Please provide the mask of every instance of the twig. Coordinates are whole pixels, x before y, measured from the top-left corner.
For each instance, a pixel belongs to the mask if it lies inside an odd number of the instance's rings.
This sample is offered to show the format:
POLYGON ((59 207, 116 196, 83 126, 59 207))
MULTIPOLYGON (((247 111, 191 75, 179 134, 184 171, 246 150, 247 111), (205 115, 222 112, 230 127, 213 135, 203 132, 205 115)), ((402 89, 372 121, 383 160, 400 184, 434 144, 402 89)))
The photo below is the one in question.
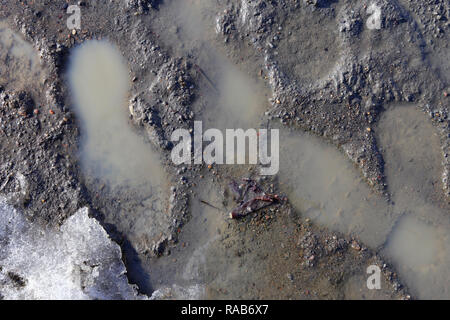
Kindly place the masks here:
POLYGON ((205 77, 205 78, 212 87, 216 92, 217 93, 219 93, 219 91, 213 82, 200 67, 196 64, 194 66, 199 73, 205 77))
POLYGON ((215 206, 204 200, 200 200, 200 202, 206 205, 216 209, 217 210, 221 211, 221 212, 225 211, 215 206))

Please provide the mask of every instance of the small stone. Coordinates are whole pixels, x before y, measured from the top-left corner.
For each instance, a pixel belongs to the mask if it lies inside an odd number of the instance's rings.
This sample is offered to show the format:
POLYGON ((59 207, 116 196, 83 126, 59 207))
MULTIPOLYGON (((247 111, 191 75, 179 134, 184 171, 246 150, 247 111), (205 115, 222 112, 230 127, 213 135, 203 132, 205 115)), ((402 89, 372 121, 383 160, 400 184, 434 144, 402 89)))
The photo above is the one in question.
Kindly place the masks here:
POLYGON ((358 251, 361 250, 361 247, 354 239, 351 244, 351 246, 353 249, 358 251))

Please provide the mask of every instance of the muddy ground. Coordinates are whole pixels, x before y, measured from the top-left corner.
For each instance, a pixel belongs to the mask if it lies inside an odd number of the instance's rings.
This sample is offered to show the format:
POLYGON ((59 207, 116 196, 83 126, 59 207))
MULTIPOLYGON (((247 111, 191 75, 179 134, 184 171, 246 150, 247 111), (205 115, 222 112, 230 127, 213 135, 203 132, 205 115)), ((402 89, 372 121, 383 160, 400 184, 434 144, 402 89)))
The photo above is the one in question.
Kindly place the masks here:
POLYGON ((39 72, 33 73, 0 50, 0 125, 0 191, 34 223, 56 228, 81 207, 88 206, 114 241, 121 245, 129 280, 148 296, 157 291, 160 298, 194 297, 199 298, 342 299, 362 298, 407 299, 416 297, 377 248, 369 248, 354 235, 334 232, 309 220, 286 199, 238 220, 229 220, 226 214, 238 205, 232 199, 229 183, 247 178, 256 180, 261 188, 284 199, 278 177, 261 179, 255 166, 173 166, 170 157, 170 135, 177 128, 193 128, 193 119, 201 119, 211 98, 217 70, 204 62, 206 53, 212 46, 261 84, 267 98, 256 122, 293 129, 311 132, 338 148, 358 170, 371 189, 389 202, 391 194, 385 175, 384 160, 377 141, 377 121, 390 103, 412 103, 425 113, 439 135, 442 169, 435 185, 432 199, 448 212, 449 204, 450 137, 448 113, 449 27, 449 4, 444 1, 375 1, 383 8, 382 32, 372 33, 365 27, 367 2, 363 1, 259 1, 220 1, 200 7, 205 20, 213 23, 207 33, 208 44, 189 39, 189 30, 171 30, 167 8, 172 1, 119 0, 111 1, 77 1, 83 13, 81 30, 67 30, 67 0, 0 1, 1 28, 10 29, 32 45, 39 56, 39 72), (91 39, 106 39, 120 50, 128 64, 132 86, 129 98, 129 125, 148 141, 148 146, 159 154, 168 178, 161 206, 165 216, 149 227, 132 215, 146 198, 146 191, 126 187, 115 189, 84 172, 80 165, 81 123, 76 114, 66 77, 71 49, 91 39), (382 267, 382 290, 366 290, 366 267, 373 263, 382 267), (199 291, 185 289, 195 284, 202 286, 199 291), (144 231, 135 227, 138 222, 144 224, 144 231), (205 194, 205 190, 214 190, 215 195, 205 194), (189 265, 196 256, 200 262, 189 265))

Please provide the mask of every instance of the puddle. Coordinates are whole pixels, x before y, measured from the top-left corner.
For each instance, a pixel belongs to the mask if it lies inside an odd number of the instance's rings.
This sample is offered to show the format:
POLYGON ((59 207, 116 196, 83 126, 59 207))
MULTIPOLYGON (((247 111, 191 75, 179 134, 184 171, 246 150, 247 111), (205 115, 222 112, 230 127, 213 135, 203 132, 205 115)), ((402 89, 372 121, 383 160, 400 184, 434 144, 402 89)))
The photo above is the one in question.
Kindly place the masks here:
POLYGON ((429 268, 437 257, 438 249, 442 250, 444 248, 439 248, 439 239, 434 228, 431 226, 414 218, 407 216, 401 220, 395 229, 390 239, 386 249, 388 254, 396 258, 401 265, 417 268, 417 271, 422 272, 432 271, 429 268))
POLYGON ((442 198, 440 198, 441 190, 440 176, 442 171, 439 139, 427 116, 415 106, 397 106, 389 108, 382 116, 377 131, 385 162, 385 168, 389 190, 392 195, 393 204, 388 204, 385 199, 373 193, 361 178, 360 174, 336 148, 306 133, 281 133, 280 168, 280 181, 292 204, 305 216, 317 223, 339 232, 356 236, 368 246, 381 249, 382 254, 392 261, 400 276, 414 295, 423 299, 450 298, 450 281, 448 275, 450 264, 450 238, 447 233, 450 223, 442 198))
POLYGON ((268 106, 269 91, 256 78, 256 72, 253 77, 248 74, 248 66, 238 65, 232 62, 224 53, 215 32, 216 21, 215 17, 220 7, 212 1, 200 0, 173 0, 161 6, 159 15, 153 24, 162 41, 171 48, 174 53, 194 57, 197 64, 196 68, 202 81, 204 100, 201 112, 201 117, 205 128, 216 128, 220 129, 233 128, 248 128, 257 126, 261 117, 268 106))
POLYGON ((385 168, 385 173, 387 177, 387 182, 390 187, 390 191, 397 206, 401 205, 403 206, 408 205, 409 200, 402 204, 403 196, 408 194, 412 197, 430 200, 436 194, 441 192, 442 185, 440 178, 442 173, 440 141, 436 130, 427 116, 415 106, 401 105, 389 109, 381 115, 377 132, 384 159, 386 163, 385 168))
POLYGON ((282 29, 279 31, 280 35, 268 40, 272 45, 277 43, 277 39, 280 38, 279 43, 275 50, 282 58, 279 59, 275 58, 279 63, 283 71, 290 77, 298 80, 301 86, 308 86, 325 77, 332 71, 335 65, 340 60, 340 37, 339 37, 334 8, 323 8, 320 10, 313 10, 312 6, 305 6, 292 13, 282 24, 282 29))
POLYGON ((218 64, 220 72, 218 79, 218 96, 212 96, 204 113, 203 117, 205 124, 209 127, 223 130, 229 128, 241 128, 246 129, 255 127, 258 123, 267 108, 268 104, 267 92, 259 83, 230 63, 222 60, 221 64, 218 64))
POLYGON ((383 147, 383 154, 388 185, 395 205, 395 210, 404 214, 389 237, 385 251, 387 256, 391 258, 400 274, 415 295, 423 299, 441 299, 450 297, 450 279, 447 274, 450 269, 450 239, 448 235, 448 230, 450 226, 448 211, 439 199, 442 192, 440 178, 442 171, 439 138, 428 117, 414 105, 402 105, 390 107, 381 117, 378 129, 378 139, 383 147))
POLYGON ((24 40, 17 34, 9 28, 5 22, 0 21, 0 84, 5 86, 10 89, 20 90, 27 89, 37 82, 38 83, 43 82, 43 71, 40 66, 38 52, 34 49, 32 45, 24 40))
POLYGON ((92 175, 114 186, 120 185, 137 186, 150 182, 155 186, 161 185, 165 179, 160 161, 157 155, 132 128, 127 119, 126 101, 129 87, 129 77, 127 68, 118 51, 111 45, 105 42, 92 41, 83 45, 74 52, 69 77, 74 96, 77 113, 81 120, 81 125, 84 132, 81 155, 83 167, 92 175))
POLYGON ((376 248, 383 244, 395 221, 396 216, 391 208, 385 200, 371 190, 361 176, 357 169, 339 152, 335 146, 326 143, 318 138, 306 133, 294 133, 282 132, 280 140, 280 171, 279 176, 283 191, 287 192, 289 200, 300 212, 314 222, 324 225, 336 231, 356 236, 372 248, 376 248))
MULTIPOLYGON (((449 226, 449 223, 437 224, 408 215, 401 219, 390 237, 385 250, 385 254, 392 259, 397 270, 406 283, 417 296, 422 299, 448 299, 450 296, 450 280, 448 276, 450 265, 450 238, 447 231, 449 226)), ((431 217, 439 214, 438 210, 429 207, 427 212, 431 217)))
POLYGON ((146 264, 152 281, 152 288, 159 289, 175 284, 185 287, 204 283, 206 267, 207 252, 215 243, 219 239, 220 232, 227 224, 226 220, 227 212, 222 206, 221 202, 223 198, 219 189, 210 182, 205 181, 195 188, 195 194, 192 198, 191 205, 191 212, 192 216, 188 223, 182 228, 179 238, 179 244, 173 248, 170 255, 156 259, 151 259, 149 264, 146 264), (216 208, 201 202, 203 200, 218 207, 216 208))
POLYGON ((214 18, 217 12, 218 5, 214 1, 204 0, 170 0, 163 3, 160 7, 158 15, 156 16, 152 25, 155 31, 166 45, 169 45, 174 54, 179 55, 183 55, 187 53, 195 53, 202 58, 207 58, 208 52, 202 51, 200 47, 215 39, 214 18))
POLYGON ((104 209, 107 222, 112 223, 132 241, 142 245, 138 250, 145 250, 167 230, 172 220, 168 211, 168 178, 157 154, 149 143, 144 142, 142 136, 133 130, 127 119, 127 99, 129 84, 128 70, 119 52, 108 42, 90 41, 75 50, 71 59, 69 79, 76 107, 75 111, 80 120, 82 133, 82 138, 80 155, 81 165, 85 173, 88 187, 95 193, 100 192, 105 200, 104 209))

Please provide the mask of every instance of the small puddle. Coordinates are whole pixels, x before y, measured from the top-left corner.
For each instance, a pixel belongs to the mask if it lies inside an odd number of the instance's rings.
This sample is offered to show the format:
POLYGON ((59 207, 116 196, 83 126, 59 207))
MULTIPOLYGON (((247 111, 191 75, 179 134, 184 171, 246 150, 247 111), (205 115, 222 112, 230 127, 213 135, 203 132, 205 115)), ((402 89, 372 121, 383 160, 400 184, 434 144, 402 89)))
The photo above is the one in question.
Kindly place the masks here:
POLYGON ((69 77, 75 100, 77 114, 80 118, 84 136, 81 155, 83 167, 92 175, 107 182, 111 185, 125 185, 137 187, 150 181, 155 186, 161 185, 165 178, 158 156, 131 127, 127 120, 126 100, 129 88, 129 78, 128 71, 120 54, 114 47, 106 42, 91 41, 76 49, 72 57, 69 77))
POLYGON ((387 256, 391 258, 400 275, 406 282, 414 294, 423 299, 442 299, 450 297, 450 279, 447 274, 450 269, 450 239, 448 232, 450 225, 450 217, 444 203, 439 199, 442 194, 442 185, 440 179, 442 173, 441 156, 439 138, 428 117, 415 106, 410 105, 393 106, 383 113, 378 128, 378 139, 383 147, 382 153, 386 163, 385 168, 387 179, 395 206, 395 210, 403 214, 387 241, 385 252, 387 256))
POLYGON ((286 20, 282 22, 282 27, 278 30, 280 35, 268 40, 268 46, 277 45, 275 53, 281 57, 276 59, 279 63, 282 69, 292 80, 297 79, 301 86, 307 86, 315 83, 320 79, 327 77, 341 58, 341 46, 335 14, 338 10, 334 8, 335 4, 331 4, 329 8, 323 8, 320 10, 315 10, 313 6, 303 6, 295 12, 289 14, 286 20))
MULTIPOLYGON (((448 299, 450 296, 449 288, 450 284, 448 273, 450 266, 450 238, 447 231, 449 226, 448 222, 443 224, 430 223, 430 219, 422 219, 418 218, 413 215, 408 214, 400 220, 389 239, 384 253, 391 258, 400 275, 415 294, 416 293, 420 299, 448 299)), ((441 213, 433 207, 428 207, 427 213, 431 216, 441 215, 441 213)))
POLYGON ((289 133, 285 131, 280 134, 280 182, 290 201, 301 213, 315 222, 326 226, 336 231, 356 236, 372 248, 376 248, 383 244, 395 221, 396 216, 391 208, 385 200, 371 190, 360 174, 348 160, 335 146, 326 143, 316 137, 306 133, 295 132, 289 133))
POLYGON ((450 264, 450 238, 447 231, 450 225, 442 195, 442 188, 440 177, 442 172, 439 139, 428 117, 415 106, 396 106, 388 109, 381 117, 377 131, 379 143, 383 153, 389 190, 392 195, 392 204, 373 192, 362 179, 360 174, 344 156, 334 147, 306 133, 293 132, 280 134, 280 182, 290 201, 301 213, 315 222, 336 231, 355 236, 372 248, 379 248, 384 255, 392 261, 400 276, 415 296, 424 299, 450 298, 450 281, 448 275, 450 264))
POLYGON ((263 85, 243 72, 235 65, 222 58, 220 63, 216 64, 217 72, 217 81, 218 95, 209 97, 205 112, 203 114, 203 121, 208 128, 217 128, 222 130, 230 128, 240 128, 247 129, 256 127, 268 106, 268 94, 263 85))
POLYGON ((197 64, 196 68, 205 87, 201 87, 205 99, 201 112, 201 119, 205 128, 216 128, 220 129, 233 128, 248 128, 257 126, 261 117, 268 106, 269 91, 256 78, 256 71, 253 77, 248 74, 248 66, 235 64, 225 54, 225 50, 220 44, 215 31, 215 18, 220 8, 218 4, 213 1, 201 0, 173 0, 162 5, 157 19, 153 24, 162 41, 171 48, 174 53, 194 57, 197 64))
POLYGON ((182 228, 179 238, 179 244, 171 250, 171 254, 166 257, 162 257, 155 259, 151 259, 149 263, 145 265, 152 281, 152 287, 156 289, 164 288, 175 284, 187 287, 199 284, 204 284, 205 273, 210 264, 206 265, 207 253, 210 247, 214 247, 214 243, 218 240, 221 232, 227 225, 227 210, 220 205, 223 198, 219 188, 209 181, 202 181, 199 186, 195 188, 191 203, 191 212, 192 216, 188 223, 182 228), (203 201, 218 207, 215 208, 202 202, 203 201))
POLYGON ((22 39, 19 35, 10 29, 5 22, 0 21, 0 85, 3 85, 10 89, 18 90, 29 89, 34 83, 43 83, 43 71, 40 65, 38 53, 31 44, 22 39))
POLYGON ((106 221, 112 223, 134 243, 145 243, 139 250, 146 250, 153 240, 157 240, 163 232, 167 232, 170 221, 170 215, 166 213, 168 200, 168 178, 157 154, 149 143, 144 142, 143 136, 134 131, 127 119, 127 100, 129 85, 129 76, 127 67, 120 54, 114 46, 106 42, 90 41, 75 50, 70 60, 69 80, 74 98, 76 113, 81 121, 82 137, 80 159, 89 186, 98 191, 101 184, 108 187, 104 189, 100 187, 103 196, 106 200, 105 209, 106 221), (93 178, 94 182, 89 183, 93 178))
POLYGON ((155 31, 163 42, 170 47, 174 54, 182 56, 187 53, 198 53, 201 58, 205 58, 210 53, 201 50, 203 45, 214 40, 215 36, 214 25, 214 18, 217 12, 218 5, 215 1, 205 0, 170 0, 163 3, 160 7, 159 13, 155 18, 152 26, 155 31))
POLYGON ((407 194, 411 196, 429 201, 436 197, 435 195, 441 192, 442 184, 440 180, 442 173, 440 141, 436 130, 427 116, 415 106, 407 105, 400 105, 389 109, 382 114, 377 131, 379 143, 382 147, 382 152, 386 163, 385 170, 390 191, 397 206, 407 206, 410 200, 404 201, 407 194))

